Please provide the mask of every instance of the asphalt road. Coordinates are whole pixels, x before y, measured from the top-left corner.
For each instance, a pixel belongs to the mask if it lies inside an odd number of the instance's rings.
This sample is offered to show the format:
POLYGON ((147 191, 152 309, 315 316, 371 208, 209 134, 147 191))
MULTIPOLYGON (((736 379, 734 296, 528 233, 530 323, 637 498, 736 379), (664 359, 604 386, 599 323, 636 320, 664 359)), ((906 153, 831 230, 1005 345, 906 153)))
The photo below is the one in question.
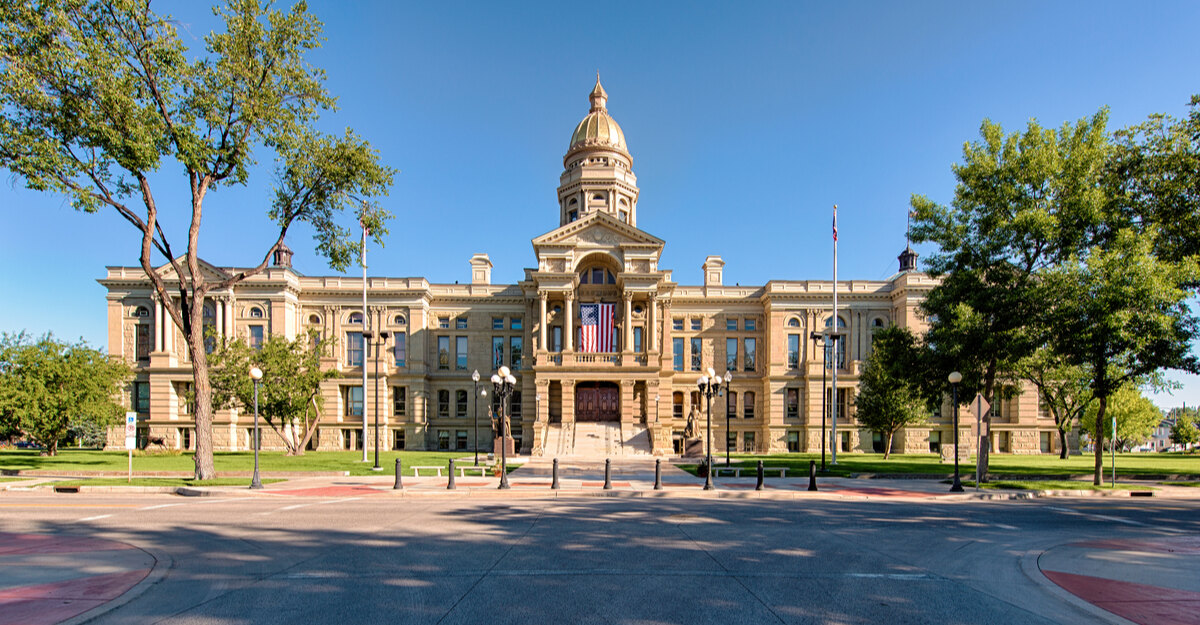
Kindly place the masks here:
POLYGON ((165 495, 28 495, 0 498, 0 532, 88 535, 131 543, 156 557, 155 574, 132 592, 136 596, 91 622, 104 624, 481 623, 493 624, 582 623, 660 624, 747 623, 1021 623, 1126 623, 1062 591, 1039 574, 1036 559, 1046 550, 1078 540, 1200 536, 1200 500, 1065 499, 989 502, 580 498, 537 500, 359 497, 182 497, 165 495))

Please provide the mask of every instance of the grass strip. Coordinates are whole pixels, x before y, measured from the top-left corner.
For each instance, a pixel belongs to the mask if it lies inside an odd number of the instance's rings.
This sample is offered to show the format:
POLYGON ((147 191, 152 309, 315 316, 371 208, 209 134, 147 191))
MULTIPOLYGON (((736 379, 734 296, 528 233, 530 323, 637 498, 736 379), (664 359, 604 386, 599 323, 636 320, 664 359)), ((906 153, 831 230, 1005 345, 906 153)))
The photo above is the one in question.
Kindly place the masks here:
MULTIPOLYGON (((124 478, 91 478, 93 479, 70 480, 56 481, 48 483, 55 487, 104 486, 180 487, 231 486, 249 487, 250 478, 219 478, 211 480, 194 480, 179 478, 134 478, 131 482, 124 478)), ((283 479, 261 479, 262 484, 267 484, 287 481, 283 479)))

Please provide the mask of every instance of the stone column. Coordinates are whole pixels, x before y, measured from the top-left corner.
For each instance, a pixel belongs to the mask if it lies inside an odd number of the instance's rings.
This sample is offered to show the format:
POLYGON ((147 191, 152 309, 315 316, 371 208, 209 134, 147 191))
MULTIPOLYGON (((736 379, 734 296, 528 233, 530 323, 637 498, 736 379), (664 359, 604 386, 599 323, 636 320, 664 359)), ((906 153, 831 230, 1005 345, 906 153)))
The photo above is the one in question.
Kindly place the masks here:
POLYGON ((571 379, 564 379, 560 381, 561 387, 561 419, 563 424, 574 422, 575 418, 574 407, 575 409, 575 390, 574 386, 575 380, 571 379))
POLYGON ((574 325, 573 318, 573 308, 574 296, 572 292, 565 293, 565 305, 566 319, 564 327, 564 352, 573 352, 574 325))
POLYGON ((647 328, 648 340, 648 351, 657 351, 657 329, 655 325, 657 318, 657 294, 652 292, 649 296, 649 323, 647 328))
POLYGON ((539 328, 539 348, 544 351, 549 351, 549 346, 547 342, 548 331, 547 330, 547 307, 548 293, 540 290, 538 294, 539 298, 540 315, 539 328))
POLYGON ((631 352, 633 348, 632 315, 632 293, 626 291, 623 295, 624 305, 624 324, 623 340, 624 344, 623 349, 624 352, 631 352))

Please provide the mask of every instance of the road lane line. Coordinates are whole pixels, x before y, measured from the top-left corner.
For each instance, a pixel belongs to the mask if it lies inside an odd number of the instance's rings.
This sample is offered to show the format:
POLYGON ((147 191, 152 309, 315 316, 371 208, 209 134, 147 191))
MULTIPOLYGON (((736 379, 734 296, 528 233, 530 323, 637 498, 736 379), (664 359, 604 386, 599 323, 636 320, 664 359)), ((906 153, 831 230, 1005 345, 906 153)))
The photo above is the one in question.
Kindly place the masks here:
POLYGON ((100 515, 79 519, 80 522, 97 520, 107 518, 113 516, 112 514, 107 514, 103 515, 100 515))
POLYGON ((262 515, 271 514, 275 512, 285 511, 289 511, 305 507, 330 504, 347 502, 361 499, 361 497, 350 497, 314 502, 303 503, 284 507, 275 510, 265 511, 256 514, 262 515))
POLYGON ((1137 526, 1144 526, 1145 524, 1140 522, 1108 515, 1093 514, 1081 512, 1073 509, 1052 506, 1048 506, 1047 509, 1053 510, 1077 516, 1098 520, 1115 522, 1137 526))

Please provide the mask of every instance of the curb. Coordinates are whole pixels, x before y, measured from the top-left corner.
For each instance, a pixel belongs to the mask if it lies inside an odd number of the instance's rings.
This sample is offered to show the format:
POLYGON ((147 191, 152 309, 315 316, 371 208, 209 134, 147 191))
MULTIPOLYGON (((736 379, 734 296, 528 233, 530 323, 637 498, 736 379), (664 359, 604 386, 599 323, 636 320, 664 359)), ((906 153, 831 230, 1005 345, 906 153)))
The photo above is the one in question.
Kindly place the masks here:
POLYGON ((57 625, 81 625, 92 621, 136 599, 162 580, 170 569, 174 568, 174 560, 167 554, 157 554, 143 547, 127 541, 120 541, 131 545, 149 555, 155 562, 149 573, 139 582, 120 596, 88 611, 61 622, 57 625))

